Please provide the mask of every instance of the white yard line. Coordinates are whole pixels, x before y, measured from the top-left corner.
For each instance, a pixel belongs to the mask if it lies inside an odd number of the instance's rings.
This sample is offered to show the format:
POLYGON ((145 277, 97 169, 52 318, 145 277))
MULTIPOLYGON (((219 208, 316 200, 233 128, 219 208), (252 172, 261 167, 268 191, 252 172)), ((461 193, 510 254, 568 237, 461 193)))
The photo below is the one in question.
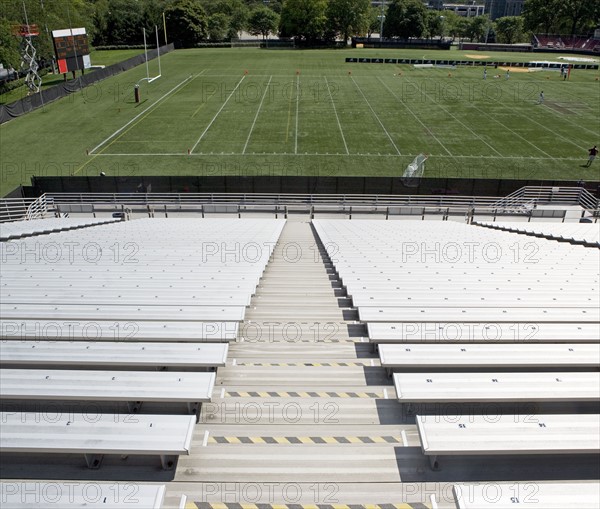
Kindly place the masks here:
POLYGON ((373 114, 380 125, 384 131, 397 153, 397 155, 402 155, 400 151, 394 142, 391 136, 374 110, 363 92, 360 88, 352 75, 351 78, 356 87, 359 91, 373 114))
POLYGON ((538 151, 542 153, 549 159, 554 160, 556 159, 528 140, 515 131, 496 119, 496 118, 476 106, 472 106, 477 110, 493 121, 499 124, 503 127, 508 131, 512 133, 533 147, 538 151))
POLYGON ((271 76, 266 86, 257 111, 255 116, 249 133, 245 144, 243 149, 242 154, 245 154, 248 145, 254 128, 261 110, 264 100, 269 90, 269 87, 272 80, 272 76, 271 76))
POLYGON ((236 86, 229 95, 223 104, 217 112, 211 121, 202 133, 196 142, 191 149, 189 153, 193 153, 195 149, 206 134, 217 118, 241 84, 245 78, 244 74, 236 86))
MULTIPOLYGON (((552 133, 553 137, 557 137, 583 150, 587 150, 587 148, 563 136, 559 133, 557 129, 552 129, 541 123, 535 120, 530 116, 525 115, 519 112, 512 108, 509 108, 502 102, 495 98, 494 101, 502 106, 505 110, 508 109, 513 113, 517 113, 517 115, 526 119, 529 121, 534 123, 543 129, 551 133, 552 133)), ((553 112, 554 110, 548 106, 547 109, 553 112)), ((580 129, 585 129, 578 125, 577 127, 580 129)), ((564 120, 568 120, 565 117, 564 120)), ((564 117, 561 113, 560 115, 564 117)))
MULTIPOLYGON (((487 142, 475 131, 470 128, 447 109, 439 105, 438 105, 444 112, 450 116, 473 135, 481 141, 486 145, 494 152, 499 156, 503 155, 491 145, 487 142)), ((425 92, 426 98, 431 96, 425 92)), ((408 78, 406 81, 412 83, 408 78)))
POLYGON ((298 74, 297 78, 296 91, 297 96, 296 99, 296 108, 295 131, 295 143, 294 154, 298 154, 298 137, 299 115, 299 102, 300 96, 299 81, 300 79, 298 74))
POLYGON ((412 110, 406 103, 399 99, 396 93, 390 89, 386 83, 378 77, 377 78, 384 86, 394 97, 398 101, 410 112, 413 116, 431 135, 438 143, 447 153, 448 155, 453 156, 453 155, 447 148, 438 138, 421 120, 412 110))
MULTIPOLYGON (((345 154, 341 153, 337 154, 329 153, 301 153, 297 154, 282 152, 264 152, 248 153, 244 154, 240 152, 234 153, 233 152, 227 153, 199 152, 190 155, 186 153, 103 153, 95 154, 95 157, 188 157, 199 156, 197 157, 216 156, 222 157, 259 156, 275 156, 279 157, 283 156, 300 157, 370 157, 397 158, 399 154, 393 153, 357 153, 345 154)), ((530 160, 571 161, 581 161, 582 157, 569 157, 515 156, 462 155, 449 155, 441 154, 436 156, 436 158, 461 159, 479 159, 502 160, 530 160)), ((415 157, 420 154, 405 154, 404 156, 410 159, 415 157)))
POLYGON ((94 155, 94 152, 120 133, 151 109, 155 107, 158 104, 186 83, 190 82, 194 79, 203 73, 200 73, 195 76, 190 76, 177 85, 167 92, 144 110, 132 119, 126 124, 112 134, 89 152, 90 155, 94 155))
POLYGON ((341 124, 338 114, 336 106, 332 96, 328 81, 326 76, 324 77, 326 84, 327 88, 332 105, 338 125, 340 132, 344 145, 346 151, 346 155, 349 155, 349 151, 343 130, 341 124))

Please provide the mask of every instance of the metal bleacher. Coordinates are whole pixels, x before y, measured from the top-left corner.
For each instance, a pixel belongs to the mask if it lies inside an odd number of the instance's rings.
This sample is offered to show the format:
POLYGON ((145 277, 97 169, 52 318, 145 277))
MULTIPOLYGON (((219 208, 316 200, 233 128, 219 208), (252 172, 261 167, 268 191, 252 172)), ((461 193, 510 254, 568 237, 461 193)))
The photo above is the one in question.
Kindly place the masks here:
POLYGON ((119 221, 119 219, 111 218, 87 218, 58 218, 36 219, 28 221, 5 222, 0 225, 0 241, 15 239, 57 232, 90 227, 119 221))
MULTIPOLYGON (((84 455, 88 468, 99 468, 103 456, 160 456, 163 469, 174 470, 179 455, 189 455, 192 435, 203 404, 211 401, 218 368, 226 365, 230 341, 236 341, 240 324, 284 225, 280 220, 188 219, 184 218, 119 221, 58 219, 41 221, 56 224, 51 228, 21 224, 20 233, 36 231, 36 237, 20 238, 3 243, 0 300, 2 342, 0 352, 0 395, 2 399, 2 428, 0 450, 5 465, 26 463, 37 454, 84 455), (49 409, 58 412, 57 420, 39 419, 49 409), (91 407, 98 414, 91 420, 84 410, 91 407)), ((165 492, 152 490, 142 497, 149 507, 159 507, 165 492)))
POLYGON ((473 224, 489 228, 532 236, 573 243, 581 244, 592 247, 600 247, 600 228, 598 224, 590 223, 539 223, 499 222, 494 222, 476 221, 473 224))
MULTIPOLYGON (((421 448, 435 470, 439 469, 438 455, 457 457, 515 455, 556 457, 562 455, 597 455, 600 451, 599 433, 600 369, 600 251, 577 244, 591 245, 591 236, 574 225, 560 225, 573 234, 562 244, 549 240, 557 237, 556 225, 526 223, 526 232, 546 231, 541 239, 471 225, 405 221, 401 223, 367 220, 343 221, 322 219, 314 221, 315 228, 367 332, 369 341, 379 350, 380 363, 393 377, 397 399, 415 415, 421 448), (484 415, 480 404, 553 403, 556 414, 534 405, 532 415, 519 414, 515 407, 502 407, 499 416, 484 415)), ((466 505, 463 497, 457 497, 458 507, 488 507, 476 504, 466 505)))
MULTIPOLYGON (((600 251, 574 242, 560 242, 452 221, 394 220, 386 202, 381 219, 373 219, 370 203, 348 205, 352 220, 313 219, 326 213, 330 203, 300 204, 306 215, 286 206, 286 220, 238 217, 246 204, 204 203, 178 211, 176 200, 151 214, 143 203, 124 214, 124 221, 9 240, 1 244, 0 303, 0 507, 14 509, 57 507, 201 509, 449 509, 595 507, 600 506, 598 453, 600 429, 600 251), (200 214, 227 214, 230 206, 235 218, 200 218, 200 214)), ((131 204, 115 195, 110 208, 99 203, 93 212, 101 216, 131 204)))

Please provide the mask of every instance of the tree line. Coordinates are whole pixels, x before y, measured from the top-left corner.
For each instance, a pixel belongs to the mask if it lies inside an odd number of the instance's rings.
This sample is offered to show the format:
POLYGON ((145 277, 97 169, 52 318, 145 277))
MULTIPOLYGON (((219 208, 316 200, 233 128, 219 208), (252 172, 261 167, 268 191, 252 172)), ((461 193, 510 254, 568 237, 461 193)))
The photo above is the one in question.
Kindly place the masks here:
MULTIPOLYGON (((426 8, 422 0, 391 0, 382 7, 372 5, 370 0, 25 0, 28 20, 40 26, 41 32, 35 43, 41 56, 50 58, 53 53, 50 31, 54 29, 85 26, 93 46, 125 46, 142 44, 142 28, 152 32, 155 26, 162 27, 164 18, 169 41, 181 47, 191 47, 199 43, 234 40, 244 32, 265 38, 272 34, 312 42, 346 40, 355 35, 371 36, 380 32, 383 14, 383 37, 388 38, 433 38, 444 37, 482 42, 491 41, 506 43, 529 42, 532 33, 589 33, 600 23, 600 2, 596 0, 526 0, 522 16, 500 18, 493 22, 486 16, 464 18, 451 11, 437 11, 426 8)), ((20 61, 18 39, 12 35, 12 25, 26 22, 21 0, 0 0, 0 62, 17 67, 20 61)))

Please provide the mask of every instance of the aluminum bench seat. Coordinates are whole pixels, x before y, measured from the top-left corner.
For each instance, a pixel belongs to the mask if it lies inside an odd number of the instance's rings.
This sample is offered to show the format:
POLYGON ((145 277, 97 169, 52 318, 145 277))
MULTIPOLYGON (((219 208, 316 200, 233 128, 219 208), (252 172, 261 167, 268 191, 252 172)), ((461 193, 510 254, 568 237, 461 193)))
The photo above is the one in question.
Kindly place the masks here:
POLYGON ((146 342, 150 341, 167 342, 221 342, 236 341, 239 330, 239 322, 191 321, 169 321, 165 322, 136 320, 137 321, 109 320, 80 321, 68 319, 62 320, 24 319, 0 319, 0 338, 7 340, 62 341, 99 341, 146 342))
POLYGON ((485 343, 583 343, 587 342, 596 343, 600 342, 600 323, 572 323, 565 324, 543 323, 531 323, 527 321, 520 323, 490 323, 440 322, 436 323, 422 322, 381 323, 373 322, 367 324, 367 329, 370 342, 375 344, 390 343, 420 342, 425 343, 460 343, 464 342, 485 343))
POLYGON ((502 455, 559 455, 598 454, 600 450, 600 414, 538 414, 532 415, 520 414, 496 416, 492 419, 485 415, 459 415, 437 414, 435 415, 416 415, 416 421, 423 453, 428 456, 433 469, 439 468, 438 457, 444 455, 483 455, 487 456, 502 455))
POLYGON ((596 307, 568 308, 516 307, 434 307, 415 306, 402 308, 392 307, 358 307, 359 321, 370 322, 440 322, 514 323, 524 322, 537 323, 543 322, 564 323, 600 323, 600 309, 596 307))
POLYGON ((355 294, 352 298, 354 306, 362 308, 367 307, 381 307, 431 306, 436 307, 448 306, 454 307, 458 304, 462 306, 482 307, 515 306, 558 307, 585 307, 600 306, 600 297, 599 293, 583 292, 574 292, 566 295, 559 292, 553 292, 549 287, 545 293, 531 295, 518 292, 518 288, 511 292, 498 293, 482 288, 477 291, 462 294, 440 290, 425 294, 397 291, 375 296, 366 292, 355 294))
POLYGON ((112 509, 162 509, 166 490, 166 485, 157 485, 125 483, 119 484, 78 481, 62 482, 47 482, 27 481, 8 481, 0 482, 0 497, 3 509, 40 509, 63 508, 112 509))
POLYGON ((460 369, 487 368, 526 368, 530 367, 547 368, 584 368, 597 369, 600 365, 600 344, 585 343, 571 344, 461 344, 422 344, 406 343, 380 345, 379 350, 381 365, 387 369, 426 369, 445 368, 460 369))
POLYGON ((24 454, 83 454, 89 468, 100 468, 103 455, 145 455, 159 456, 164 469, 173 470, 179 455, 189 455, 195 420, 193 416, 153 415, 101 414, 100 420, 91 420, 83 414, 62 414, 55 419, 39 419, 39 414, 33 413, 1 412, 0 416, 2 424, 2 433, 0 437, 0 453, 5 454, 11 453, 24 454))
POLYGON ((580 509, 597 509, 600 505, 600 485, 597 481, 581 482, 537 482, 521 482, 466 483, 454 484, 452 489, 457 509, 511 509, 520 508, 543 509, 565 509, 570 507, 580 509))
POLYGON ((58 342, 2 341, 0 348, 0 365, 16 367, 68 367, 79 368, 96 367, 109 369, 126 368, 166 368, 174 370, 185 368, 200 369, 215 368, 225 366, 229 347, 228 343, 160 343, 108 342, 78 342, 62 341, 58 342))
POLYGON ((27 401, 41 402, 46 401, 59 402, 126 402, 131 412, 137 412, 145 402, 152 403, 179 403, 187 405, 188 413, 199 416, 201 404, 211 400, 216 378, 215 372, 205 373, 186 372, 108 371, 29 369, 7 369, 0 369, 0 397, 5 400, 22 402, 27 401))
POLYGON ((136 320, 157 321, 243 321, 246 307, 242 306, 198 306, 138 305, 133 303, 114 305, 101 305, 81 304, 77 305, 19 304, 1 304, 0 305, 0 315, 6 320, 22 319, 57 320, 136 320))
POLYGON ((543 373, 436 373, 428 372, 426 373, 394 373, 393 378, 398 400, 402 403, 438 403, 511 402, 600 402, 600 373, 561 372, 543 373))
POLYGON ((90 286, 79 290, 68 288, 61 289, 57 288, 51 289, 44 288, 34 289, 0 289, 0 300, 5 304, 33 304, 31 303, 62 305, 69 304, 90 304, 107 305, 123 303, 150 304, 167 302, 171 305, 235 306, 249 306, 252 296, 249 292, 228 291, 224 289, 217 291, 170 289, 166 290, 124 289, 96 288, 90 286))

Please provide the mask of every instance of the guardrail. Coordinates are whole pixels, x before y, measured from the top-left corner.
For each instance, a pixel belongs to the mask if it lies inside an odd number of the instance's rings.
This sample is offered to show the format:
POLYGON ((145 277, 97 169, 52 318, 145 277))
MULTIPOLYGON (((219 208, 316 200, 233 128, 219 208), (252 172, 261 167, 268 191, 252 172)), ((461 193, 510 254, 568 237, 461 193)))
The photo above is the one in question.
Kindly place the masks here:
POLYGON ((428 210, 448 210, 455 214, 464 213, 467 217, 475 210, 496 215, 508 214, 528 216, 539 205, 548 204, 581 206, 588 213, 596 218, 600 217, 600 201, 581 187, 538 187, 526 186, 503 198, 484 196, 412 195, 377 195, 355 194, 346 195, 326 194, 231 193, 47 193, 35 200, 21 199, 7 199, 0 201, 0 221, 41 218, 56 213, 68 205, 87 205, 93 210, 98 206, 114 206, 120 208, 142 207, 148 210, 161 207, 166 211, 174 206, 204 212, 206 205, 235 205, 237 211, 250 211, 261 206, 273 206, 277 211, 302 210, 313 214, 316 207, 330 208, 341 212, 380 211, 390 207, 421 207, 428 210))
POLYGON ((6 222, 26 219, 27 212, 29 208, 37 199, 17 198, 4 198, 0 200, 0 222, 6 222))
POLYGON ((269 194, 193 193, 170 194, 152 193, 125 193, 121 194, 101 193, 80 194, 76 193, 54 193, 48 195, 57 204, 81 203, 139 205, 185 204, 190 205, 216 204, 271 205, 289 206, 298 205, 338 205, 342 206, 359 205, 386 206, 414 206, 459 207, 481 207, 492 206, 499 200, 494 197, 454 196, 384 195, 357 195, 295 194, 269 194))

